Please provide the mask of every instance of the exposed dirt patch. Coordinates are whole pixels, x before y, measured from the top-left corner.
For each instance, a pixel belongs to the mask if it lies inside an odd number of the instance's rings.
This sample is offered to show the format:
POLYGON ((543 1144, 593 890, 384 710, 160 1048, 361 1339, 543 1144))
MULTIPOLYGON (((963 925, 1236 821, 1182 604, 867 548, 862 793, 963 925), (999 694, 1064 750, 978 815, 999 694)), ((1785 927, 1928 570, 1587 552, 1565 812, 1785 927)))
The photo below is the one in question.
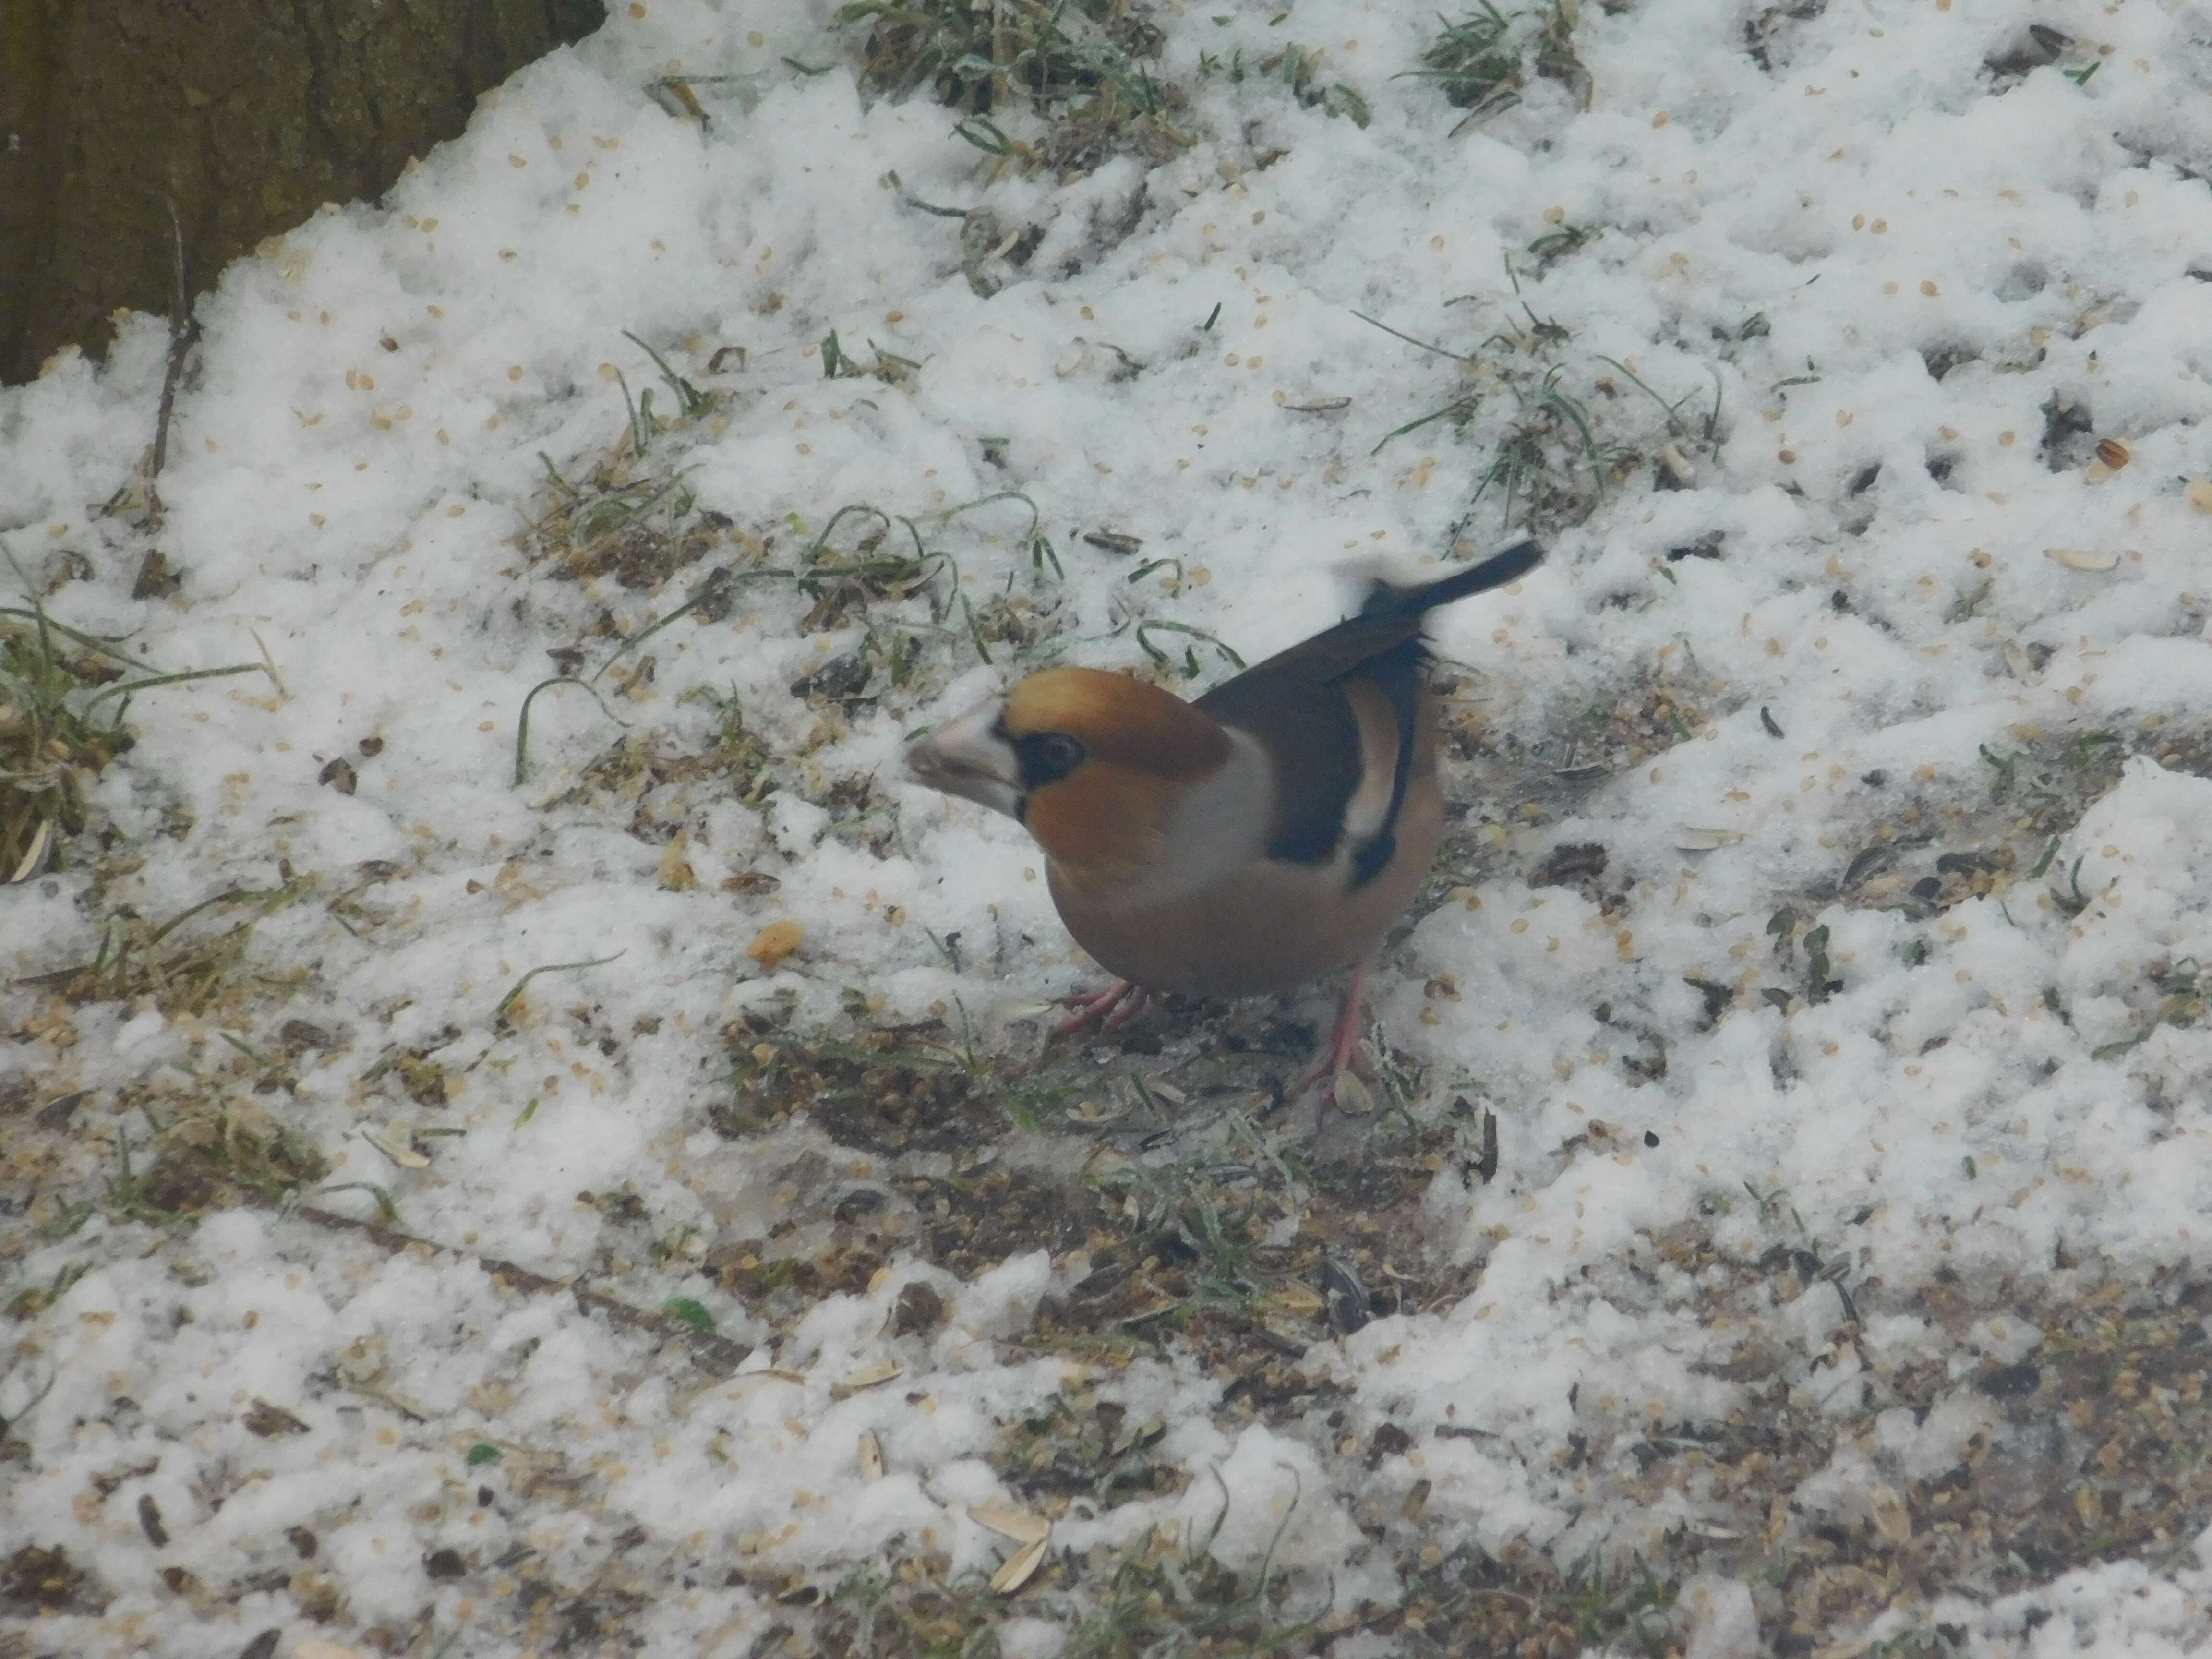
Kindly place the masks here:
MULTIPOLYGON (((1725 1254, 1696 1220, 1645 1240, 1599 1277, 1601 1293, 1626 1307, 1657 1306, 1660 1269, 1691 1277, 1699 1322, 1739 1333, 1717 1374, 1740 1385, 1741 1405, 1718 1419, 1665 1423, 1586 1400, 1559 1467, 1603 1512, 1693 1514, 1642 1541, 1561 1565, 1533 1547, 1489 1556, 1438 1534, 1419 1464, 1425 1437, 1392 1422, 1362 1426, 1327 1373, 1328 1338, 1385 1312, 1449 1309, 1474 1289, 1480 1265, 1438 1259, 1421 1215, 1431 1182, 1473 1179, 1480 1142, 1472 1106, 1431 1124, 1332 1120, 1301 1139, 1279 1136, 1262 1089, 1182 1103, 1169 1126, 1139 1113, 1070 1135, 1109 1097, 1092 1060, 1046 1059, 1035 1068, 955 1057, 946 1031, 915 1027, 842 1048, 779 1040, 738 1091, 750 1123, 764 1131, 799 1115, 881 1162, 872 1178, 832 1199, 838 1243, 806 1261, 763 1254, 722 1280, 783 1326, 905 1248, 966 1278, 1024 1250, 1082 1251, 1087 1272, 1042 1309, 1021 1345, 1082 1364, 1091 1379, 1006 1426, 993 1461, 1011 1492, 1047 1518, 1180 1490, 1189 1477, 1153 1454, 1164 1425, 1136 1420, 1101 1387, 1141 1355, 1197 1364, 1219 1382, 1218 1417, 1265 1422, 1307 1441, 1345 1492, 1370 1490, 1378 1470, 1395 1497, 1363 1499, 1355 1512, 1409 1585, 1404 1603, 1307 1624, 1283 1589, 1186 1560, 1188 1541, 1048 1559, 1023 1596, 1081 1636, 1073 1650, 1110 1655, 1146 1650, 1108 1631, 1132 1583, 1159 1640, 1177 1623, 1213 1653, 1322 1652, 1336 1636, 1364 1628, 1410 1654, 1565 1654, 1605 1642, 1657 1654, 1683 1644, 1693 1617, 1679 1594, 1699 1573, 1747 1582, 1779 1653, 1806 1653, 1893 1611, 2021 1594, 2087 1561, 2181 1553, 2212 1516, 2212 1411, 2203 1397, 2212 1291, 2190 1282, 2127 1285, 2069 1261, 2052 1281, 1891 1288, 1851 1279, 1849 1243, 1791 1231, 1785 1200, 1775 1199, 1770 1244, 1753 1260, 1725 1254), (1994 1318, 2041 1329, 2042 1344, 2016 1362, 1884 1367, 1863 1345, 1863 1321, 1900 1311, 1929 1322, 1963 1355, 1971 1328, 1994 1318), (1911 1472, 1879 1427, 1942 1412, 1981 1413, 1952 1467, 1911 1472), (1864 1405, 1839 1417, 1820 1397, 1845 1382, 1864 1387, 1864 1405), (1805 1347, 1805 1297, 1826 1337, 1805 1347)), ((821 1609, 793 1609, 793 1650, 842 1651, 866 1627, 881 1654, 945 1651, 989 1628, 1008 1604, 923 1554, 847 1581, 821 1609)), ((1127 1053, 1141 1086, 1110 1097, 1141 1100, 1165 1078, 1255 1063, 1219 1047, 1167 1066, 1127 1053)), ((932 1328, 942 1309, 900 1306, 901 1330, 932 1328)), ((1950 869, 1963 892, 1988 871, 1950 869)), ((1923 1646, 1957 1638, 1928 1623, 1923 1646)))

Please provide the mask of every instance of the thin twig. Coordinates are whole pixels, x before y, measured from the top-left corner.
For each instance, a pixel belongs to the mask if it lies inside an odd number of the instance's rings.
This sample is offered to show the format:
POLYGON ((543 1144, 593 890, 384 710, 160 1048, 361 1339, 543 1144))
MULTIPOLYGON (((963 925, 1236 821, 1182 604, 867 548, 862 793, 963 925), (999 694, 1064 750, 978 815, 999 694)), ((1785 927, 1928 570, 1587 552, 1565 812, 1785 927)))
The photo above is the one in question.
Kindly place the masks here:
POLYGON ((698 1330, 678 1318, 644 1310, 574 1281, 554 1279, 504 1260, 436 1243, 377 1222, 362 1220, 304 1203, 287 1212, 292 1217, 324 1228, 362 1235, 391 1253, 422 1249, 477 1265, 492 1280, 528 1295, 568 1293, 583 1313, 603 1313, 612 1324, 635 1332, 680 1340, 690 1349, 696 1364, 715 1375, 732 1375, 751 1351, 746 1345, 698 1330))
POLYGON ((156 431, 149 460, 146 487, 147 513, 143 526, 151 532, 159 529, 163 517, 156 483, 164 466, 176 392, 186 357, 198 336, 197 325, 191 318, 185 284, 185 254, 181 223, 173 199, 164 198, 173 234, 173 304, 170 320, 170 347, 158 409, 156 431))

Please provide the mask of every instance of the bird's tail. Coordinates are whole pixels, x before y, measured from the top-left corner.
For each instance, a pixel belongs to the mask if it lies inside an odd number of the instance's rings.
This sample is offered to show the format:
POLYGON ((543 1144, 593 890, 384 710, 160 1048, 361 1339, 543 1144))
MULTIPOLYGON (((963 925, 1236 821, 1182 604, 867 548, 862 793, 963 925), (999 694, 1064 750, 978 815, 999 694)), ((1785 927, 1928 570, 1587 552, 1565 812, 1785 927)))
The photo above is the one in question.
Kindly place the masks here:
POLYGON ((1517 580, 1542 562, 1546 550, 1534 540, 1526 540, 1480 562, 1422 586, 1401 587, 1382 580, 1375 581, 1361 610, 1362 617, 1410 617, 1421 616, 1432 609, 1517 580))

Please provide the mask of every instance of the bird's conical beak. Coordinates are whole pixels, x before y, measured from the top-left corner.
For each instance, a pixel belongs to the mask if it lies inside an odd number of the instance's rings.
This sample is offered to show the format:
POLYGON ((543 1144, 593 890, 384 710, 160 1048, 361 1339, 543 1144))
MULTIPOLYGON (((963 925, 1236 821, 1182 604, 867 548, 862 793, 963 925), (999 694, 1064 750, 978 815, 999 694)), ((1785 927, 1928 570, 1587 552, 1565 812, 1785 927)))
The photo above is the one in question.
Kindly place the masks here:
POLYGON ((1004 702, 994 700, 957 718, 908 747, 906 757, 908 775, 924 786, 975 802, 1019 820, 1026 799, 1020 782, 1019 757, 1003 730, 1004 702))

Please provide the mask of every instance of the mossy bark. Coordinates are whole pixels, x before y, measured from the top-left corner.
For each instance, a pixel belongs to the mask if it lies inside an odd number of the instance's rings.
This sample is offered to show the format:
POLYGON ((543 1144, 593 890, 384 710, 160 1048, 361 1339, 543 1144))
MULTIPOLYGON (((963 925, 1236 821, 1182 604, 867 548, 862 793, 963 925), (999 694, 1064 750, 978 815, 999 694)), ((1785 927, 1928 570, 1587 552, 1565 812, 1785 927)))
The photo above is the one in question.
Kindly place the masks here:
POLYGON ((30 379, 52 351, 70 342, 103 352, 118 307, 169 312, 173 291, 171 203, 182 228, 188 286, 204 288, 235 255, 310 216, 322 203, 379 196, 408 161, 463 130, 478 94, 553 47, 583 37, 605 20, 601 0, 0 0, 0 383, 30 379))

